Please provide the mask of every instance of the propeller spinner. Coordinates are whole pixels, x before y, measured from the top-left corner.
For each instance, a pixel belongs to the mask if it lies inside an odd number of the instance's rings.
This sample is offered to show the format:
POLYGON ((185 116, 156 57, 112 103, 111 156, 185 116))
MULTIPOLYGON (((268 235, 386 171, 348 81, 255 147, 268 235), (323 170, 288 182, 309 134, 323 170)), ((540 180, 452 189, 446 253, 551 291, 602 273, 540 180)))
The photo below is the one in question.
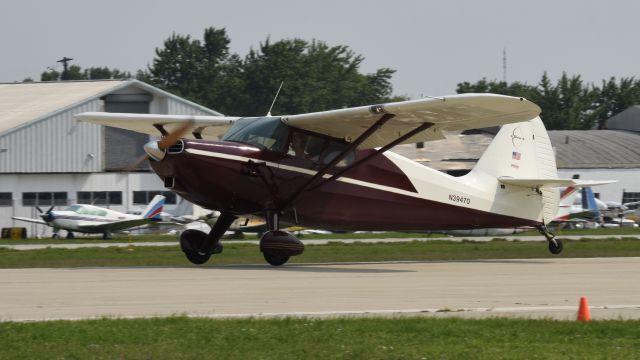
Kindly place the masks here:
POLYGON ((190 121, 181 124, 170 133, 165 136, 160 140, 156 140, 150 141, 144 145, 144 150, 146 154, 140 157, 127 168, 127 171, 132 171, 139 167, 142 163, 150 158, 159 161, 163 159, 168 148, 177 143, 179 139, 183 137, 186 132, 192 127, 194 121, 190 121))

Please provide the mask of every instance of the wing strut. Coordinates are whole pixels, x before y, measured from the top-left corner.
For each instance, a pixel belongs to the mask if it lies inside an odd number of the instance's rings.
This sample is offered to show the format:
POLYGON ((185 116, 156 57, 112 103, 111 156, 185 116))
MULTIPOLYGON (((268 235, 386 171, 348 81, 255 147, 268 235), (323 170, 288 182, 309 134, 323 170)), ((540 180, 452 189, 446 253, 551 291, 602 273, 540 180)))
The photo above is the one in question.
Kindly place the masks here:
POLYGON ((388 121, 395 117, 395 114, 386 113, 364 132, 344 150, 330 162, 323 167, 312 177, 292 195, 292 196, 279 206, 280 211, 284 209, 292 203, 307 189, 319 178, 323 176, 337 164, 347 156, 350 152, 356 148, 376 131, 384 125, 388 121))
POLYGON ((329 178, 326 179, 310 188, 312 190, 321 187, 329 182, 334 181, 341 177, 345 173, 350 170, 366 162, 372 158, 385 152, 400 143, 433 126, 433 123, 423 123, 423 124, 414 129, 395 140, 365 157, 355 162, 349 166, 344 168, 329 178))

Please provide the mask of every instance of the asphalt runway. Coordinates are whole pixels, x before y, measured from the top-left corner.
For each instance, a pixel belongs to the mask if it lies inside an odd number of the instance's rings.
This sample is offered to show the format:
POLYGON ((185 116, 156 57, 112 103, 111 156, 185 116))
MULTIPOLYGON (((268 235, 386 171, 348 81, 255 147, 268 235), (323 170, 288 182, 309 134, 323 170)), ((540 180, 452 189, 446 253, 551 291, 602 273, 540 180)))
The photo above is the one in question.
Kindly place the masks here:
POLYGON ((112 268, 41 269, 0 269, 0 321, 22 321, 56 319, 80 319, 106 316, 121 317, 143 317, 177 315, 216 317, 259 316, 369 316, 373 314, 400 316, 406 315, 482 317, 499 316, 547 317, 574 320, 580 296, 588 297, 593 318, 640 318, 640 258, 592 258, 588 259, 557 259, 409 262, 286 265, 277 269, 266 265, 242 266, 112 268))

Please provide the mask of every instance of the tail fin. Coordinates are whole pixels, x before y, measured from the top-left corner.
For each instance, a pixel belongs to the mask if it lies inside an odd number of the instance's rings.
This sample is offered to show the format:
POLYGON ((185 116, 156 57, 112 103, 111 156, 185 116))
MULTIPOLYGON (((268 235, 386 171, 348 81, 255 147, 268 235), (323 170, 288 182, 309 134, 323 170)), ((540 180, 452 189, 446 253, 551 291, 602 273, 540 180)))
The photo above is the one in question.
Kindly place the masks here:
MULTIPOLYGON (((529 121, 503 125, 500 130, 474 168, 471 173, 478 177, 488 177, 496 179, 506 178, 519 179, 546 179, 550 180, 557 179, 557 172, 554 152, 547 132, 540 118, 537 117, 529 121)), ((556 214, 559 202, 559 189, 548 186, 539 187, 541 197, 535 196, 526 196, 518 200, 514 200, 515 194, 508 191, 496 194, 496 196, 503 196, 505 202, 521 201, 519 215, 547 223, 552 221, 556 214)), ((514 209, 506 207, 502 211, 509 213, 514 209)))
POLYGON ((151 202, 149 204, 143 211, 141 215, 143 219, 149 219, 160 220, 160 213, 162 212, 165 201, 165 197, 161 195, 155 195, 151 202))
POLYGON ((585 187, 581 189, 582 194, 582 205, 583 209, 588 210, 588 214, 592 220, 593 219, 598 220, 600 217, 600 211, 594 194, 591 187, 585 187))

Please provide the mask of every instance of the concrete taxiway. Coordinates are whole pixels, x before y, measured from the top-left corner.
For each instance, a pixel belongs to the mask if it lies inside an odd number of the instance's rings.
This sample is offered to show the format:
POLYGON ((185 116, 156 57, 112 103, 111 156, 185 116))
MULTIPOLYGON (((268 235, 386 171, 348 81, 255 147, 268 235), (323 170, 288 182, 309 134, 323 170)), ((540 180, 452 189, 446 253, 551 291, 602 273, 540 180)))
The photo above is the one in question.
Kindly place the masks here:
POLYGON ((592 258, 588 259, 554 259, 363 263, 287 265, 277 268, 265 265, 243 266, 112 268, 43 269, 0 269, 0 321, 19 321, 55 319, 79 319, 105 316, 134 317, 180 315, 212 317, 305 315, 319 316, 380 314, 393 315, 409 314, 470 316, 477 317, 498 315, 574 319, 580 297, 588 296, 593 318, 640 318, 640 258, 592 258))

